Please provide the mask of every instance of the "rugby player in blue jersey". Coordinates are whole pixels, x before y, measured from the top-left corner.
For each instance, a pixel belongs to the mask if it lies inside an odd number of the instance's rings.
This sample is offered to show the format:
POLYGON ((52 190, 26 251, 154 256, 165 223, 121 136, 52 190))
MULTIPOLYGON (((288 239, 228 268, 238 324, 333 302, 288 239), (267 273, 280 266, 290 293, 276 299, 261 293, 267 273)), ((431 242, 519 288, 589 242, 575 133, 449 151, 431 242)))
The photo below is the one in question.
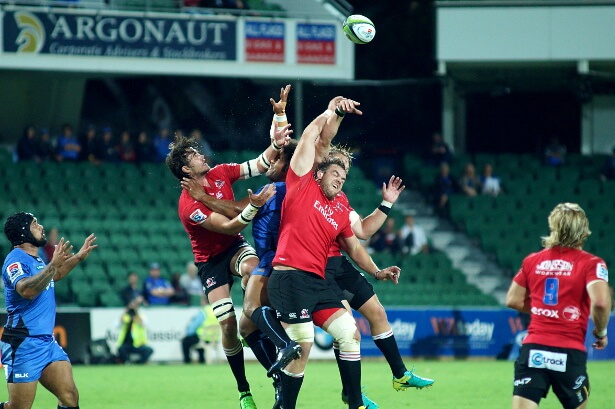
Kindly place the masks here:
POLYGON ((58 408, 72 409, 79 408, 79 395, 73 378, 72 369, 68 356, 55 340, 53 330, 55 324, 56 308, 54 289, 54 283, 63 278, 96 247, 94 233, 87 237, 79 252, 72 254, 70 242, 61 238, 54 251, 53 256, 48 265, 38 256, 38 250, 46 244, 44 228, 32 214, 21 212, 8 217, 4 227, 4 231, 13 248, 4 261, 2 275, 5 288, 7 319, 1 339, 2 363, 5 367, 5 371, 9 396, 9 401, 0 404, 0 409, 30 409, 33 405, 37 386, 39 382, 58 398, 58 408))

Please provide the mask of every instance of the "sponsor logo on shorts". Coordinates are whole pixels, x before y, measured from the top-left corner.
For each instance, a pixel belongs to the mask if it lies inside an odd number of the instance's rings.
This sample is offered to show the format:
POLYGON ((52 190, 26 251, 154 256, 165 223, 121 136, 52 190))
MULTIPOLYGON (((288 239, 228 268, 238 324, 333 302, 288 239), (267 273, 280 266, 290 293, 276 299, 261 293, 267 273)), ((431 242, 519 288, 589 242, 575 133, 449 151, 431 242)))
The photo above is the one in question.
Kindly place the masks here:
POLYGON ((294 313, 289 313, 289 318, 292 319, 296 319, 297 317, 296 313, 292 312, 294 313))
POLYGON ((575 380, 575 384, 573 387, 573 389, 578 389, 582 386, 584 381, 585 381, 586 377, 582 375, 575 380))
POLYGON ((559 372, 566 372, 567 354, 563 353, 558 353, 547 351, 536 350, 532 349, 529 354, 530 356, 528 366, 532 368, 542 368, 551 370, 559 372))
POLYGON ((29 374, 27 373, 17 373, 13 376, 17 379, 21 379, 28 378, 29 374))
POLYGON ((200 223, 204 222, 207 218, 207 217, 200 209, 196 209, 192 214, 190 214, 189 218, 196 223, 200 224, 200 223))
POLYGON ((599 278, 604 280, 608 282, 608 271, 606 265, 602 263, 598 263, 596 269, 596 276, 599 278))
POLYGON ((559 318, 559 311, 555 310, 538 308, 536 307, 532 307, 531 309, 531 313, 535 315, 539 315, 552 318, 559 318))
POLYGON ((205 288, 210 288, 216 284, 216 281, 212 278, 207 278, 206 282, 205 283, 205 288))
POLYGON ((563 313, 562 313, 564 318, 569 321, 575 321, 579 319, 581 315, 579 308, 575 306, 569 306, 564 308, 563 313))
POLYGON ((526 385, 530 383, 532 379, 530 378, 532 377, 525 377, 527 378, 517 379, 514 382, 514 386, 526 385))
POLYGON ((25 274, 22 268, 21 263, 17 262, 10 264, 7 268, 7 272, 11 283, 14 283, 16 279, 17 278, 25 274))
POLYGON ((310 315, 307 309, 302 309, 301 312, 300 318, 303 319, 309 318, 310 316, 310 315))

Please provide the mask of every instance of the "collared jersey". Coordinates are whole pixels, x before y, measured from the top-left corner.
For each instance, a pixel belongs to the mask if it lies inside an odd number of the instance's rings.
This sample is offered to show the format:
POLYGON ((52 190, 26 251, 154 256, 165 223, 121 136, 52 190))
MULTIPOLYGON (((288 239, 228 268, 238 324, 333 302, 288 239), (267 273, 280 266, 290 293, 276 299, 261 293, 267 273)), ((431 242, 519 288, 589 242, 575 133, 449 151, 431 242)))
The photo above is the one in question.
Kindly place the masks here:
POLYGON ((23 297, 16 291, 16 285, 20 280, 34 276, 42 272, 46 265, 40 257, 31 256, 20 248, 14 248, 6 258, 2 270, 2 276, 5 288, 4 292, 6 301, 7 317, 4 334, 16 336, 31 336, 52 335, 55 322, 56 305, 53 279, 40 294, 30 300, 23 297))
POLYGON ((608 271, 605 262, 600 258, 582 250, 557 247, 531 254, 525 258, 519 271, 513 279, 517 284, 527 289, 531 299, 531 320, 528 330, 528 335, 523 342, 586 351, 584 343, 590 314, 590 299, 587 289, 588 284, 597 280, 608 281, 608 271))
MULTIPOLYGON (((179 199, 178 211, 180 219, 191 240, 192 249, 196 262, 206 262, 224 251, 242 235, 229 235, 211 231, 199 226, 214 212, 203 204, 193 199, 184 188, 179 199)), ((222 164, 214 167, 205 175, 210 186, 203 187, 206 193, 219 199, 226 200, 234 200, 234 194, 231 185, 240 178, 240 164, 222 164)))
POLYGON ((308 271, 323 277, 329 250, 338 235, 345 237, 351 237, 353 233, 350 227, 349 214, 349 209, 337 196, 333 199, 328 199, 310 172, 300 178, 290 167, 286 179, 286 195, 282 207, 280 232, 276 254, 272 264, 289 266, 299 270, 308 271))

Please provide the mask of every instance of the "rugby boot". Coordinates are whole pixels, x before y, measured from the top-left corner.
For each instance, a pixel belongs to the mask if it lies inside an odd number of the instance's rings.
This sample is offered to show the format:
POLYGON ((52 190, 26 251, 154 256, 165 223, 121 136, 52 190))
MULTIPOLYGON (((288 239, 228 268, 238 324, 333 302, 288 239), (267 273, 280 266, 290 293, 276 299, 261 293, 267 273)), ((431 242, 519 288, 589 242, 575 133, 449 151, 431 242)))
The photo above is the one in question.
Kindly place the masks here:
POLYGON ((434 380, 428 378, 424 378, 414 374, 412 370, 405 372, 403 377, 399 378, 393 377, 393 388, 397 391, 404 391, 409 388, 413 388, 422 389, 431 386, 434 382, 434 380))
POLYGON ((240 392, 239 401, 240 405, 240 409, 257 409, 257 407, 253 399, 252 395, 250 391, 246 391, 244 392, 240 392))
POLYGON ((278 351, 277 359, 267 372, 267 376, 270 377, 274 374, 279 372, 283 369, 293 360, 300 358, 301 356, 302 349, 300 345, 293 341, 292 340, 288 346, 278 351))

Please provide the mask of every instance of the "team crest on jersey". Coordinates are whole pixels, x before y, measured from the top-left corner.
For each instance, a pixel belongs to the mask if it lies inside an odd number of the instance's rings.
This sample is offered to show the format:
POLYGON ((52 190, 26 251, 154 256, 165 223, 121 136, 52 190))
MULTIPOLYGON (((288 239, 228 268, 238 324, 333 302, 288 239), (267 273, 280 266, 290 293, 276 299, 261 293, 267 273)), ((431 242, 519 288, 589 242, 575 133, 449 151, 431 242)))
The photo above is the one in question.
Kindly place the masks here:
POLYGON ((22 268, 21 263, 17 262, 10 264, 7 268, 7 272, 11 283, 14 283, 17 278, 25 274, 22 268))
POLYGON ((608 271, 606 265, 602 263, 598 263, 596 269, 596 276, 599 278, 604 280, 608 282, 608 271))
POLYGON ((205 287, 208 288, 209 288, 215 285, 216 283, 216 282, 213 278, 209 278, 206 280, 205 287))
POLYGON ((310 317, 309 313, 307 309, 302 309, 301 312, 300 318, 302 319, 306 319, 310 317))
POLYGON ((223 198, 223 196, 222 192, 218 192, 220 191, 216 192, 216 195, 215 195, 218 200, 219 198, 219 200, 223 198))
POLYGON ((564 308, 563 312, 563 316, 566 320, 571 321, 575 321, 579 319, 581 315, 579 308, 575 306, 569 306, 564 308))
POLYGON ((197 209, 189 216, 192 221, 199 224, 205 221, 207 217, 200 209, 197 209))
POLYGON ((215 186, 219 189, 220 189, 225 185, 225 181, 221 180, 216 180, 214 183, 215 186))

